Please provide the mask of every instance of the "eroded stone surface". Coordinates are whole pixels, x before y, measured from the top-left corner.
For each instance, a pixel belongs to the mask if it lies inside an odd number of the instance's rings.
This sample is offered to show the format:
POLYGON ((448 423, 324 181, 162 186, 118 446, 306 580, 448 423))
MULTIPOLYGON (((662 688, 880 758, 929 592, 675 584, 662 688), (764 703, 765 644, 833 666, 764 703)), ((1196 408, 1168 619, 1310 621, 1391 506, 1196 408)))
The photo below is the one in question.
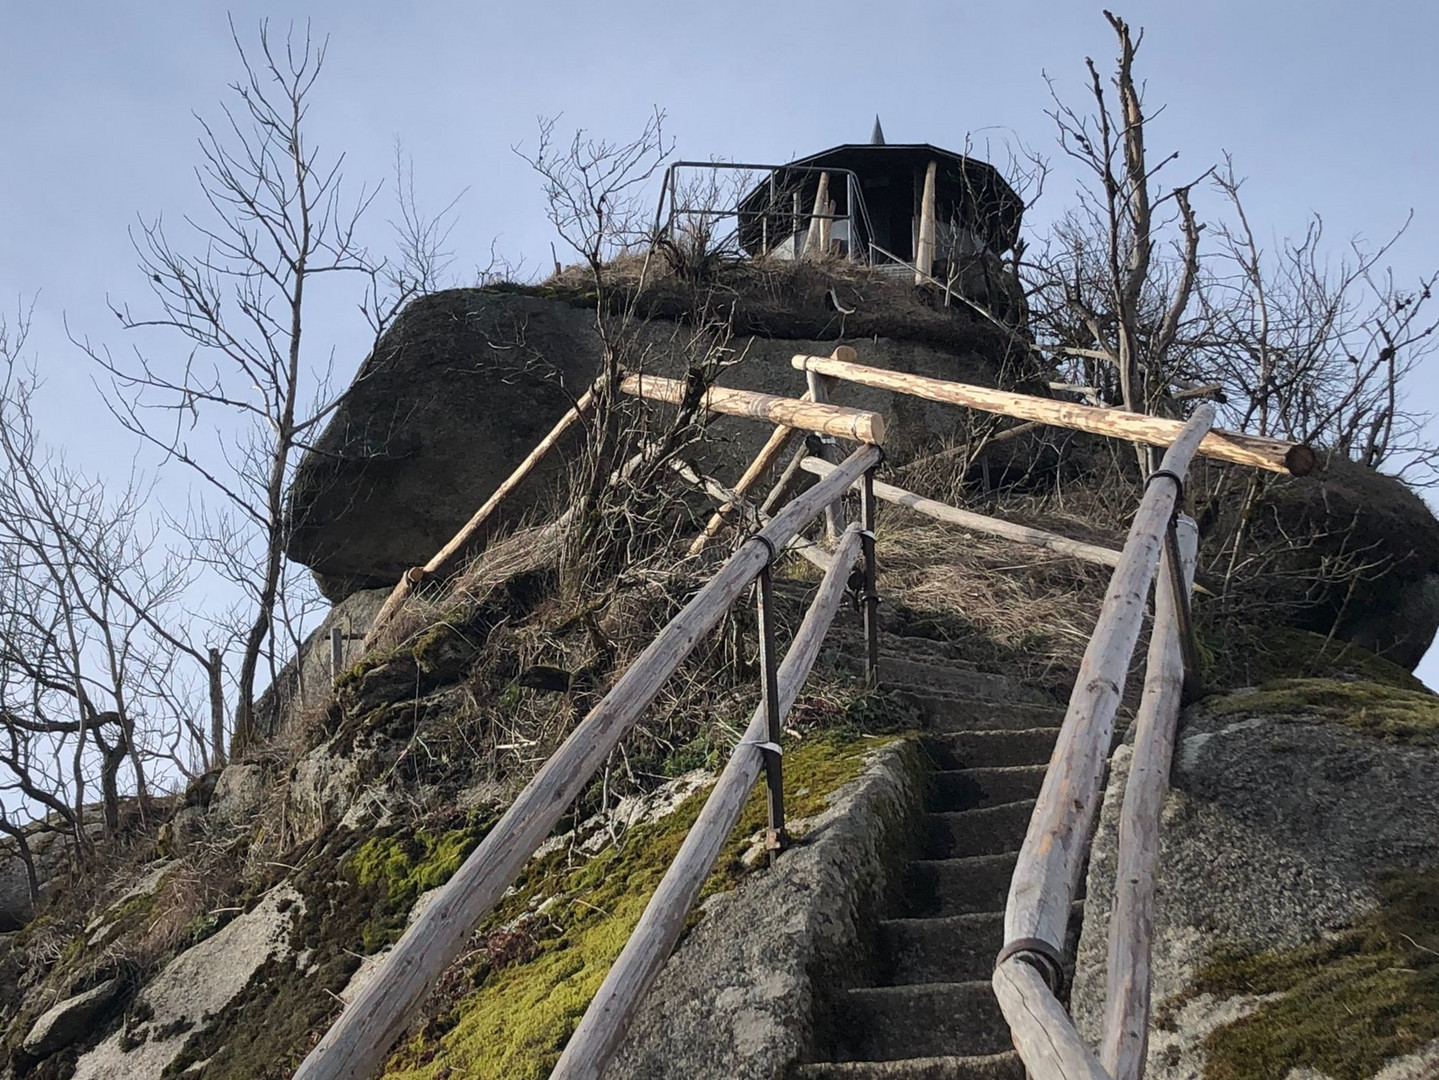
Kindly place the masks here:
POLYGON ((846 973, 857 970, 867 928, 881 910, 888 873, 904 843, 905 823, 920 801, 920 777, 906 748, 894 744, 880 751, 858 779, 841 789, 825 812, 811 821, 802 841, 771 869, 705 904, 706 916, 683 941, 657 978, 605 1080, 654 1080, 682 1076, 695 1080, 770 1080, 816 1045, 815 1019, 832 1013, 825 1005, 846 986, 846 973))
POLYGON ((132 1014, 148 1017, 113 1034, 79 1059, 73 1080, 154 1080, 179 1056, 189 1037, 232 1001, 243 989, 261 965, 288 947, 291 926, 302 902, 299 894, 287 885, 272 890, 258 906, 172 960, 139 994, 132 1014))
MULTIPOLYGON (((1212 1031, 1251 1012, 1263 999, 1190 994, 1196 971, 1221 945, 1251 950, 1293 947, 1348 926, 1376 905, 1375 878, 1385 870, 1429 867, 1439 862, 1439 754, 1429 747, 1400 745, 1311 718, 1267 715, 1206 716, 1202 705, 1187 713, 1181 728, 1170 795, 1163 810, 1153 952, 1153 1000, 1157 1011, 1165 1002, 1175 1007, 1172 1025, 1151 1029, 1146 1075, 1156 1080, 1193 1080, 1203 1074, 1202 1040, 1212 1031)), ((1101 1033, 1109 913, 1112 907, 1119 813, 1131 758, 1128 745, 1116 750, 1089 866, 1085 919, 1075 980, 1073 1012, 1081 1034, 1095 1046, 1101 1033)))

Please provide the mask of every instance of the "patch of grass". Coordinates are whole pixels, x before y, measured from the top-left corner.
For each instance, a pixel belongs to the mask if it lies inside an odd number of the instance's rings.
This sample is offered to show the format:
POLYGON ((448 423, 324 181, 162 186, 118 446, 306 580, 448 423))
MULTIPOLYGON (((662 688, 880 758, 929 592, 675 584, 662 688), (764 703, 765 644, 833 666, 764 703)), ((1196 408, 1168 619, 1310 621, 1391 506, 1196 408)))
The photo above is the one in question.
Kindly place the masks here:
MULTIPOLYGON (((484 944, 464 972, 451 974, 452 1009, 427 1025, 392 1061, 385 1076, 394 1080, 429 1080, 462 1075, 470 1079, 542 1080, 548 1073, 628 937, 702 807, 706 792, 691 797, 665 819, 630 830, 621 843, 580 862, 572 851, 560 850, 532 864, 480 933, 484 944)), ((853 729, 830 729, 786 749, 787 813, 791 821, 821 813, 834 790, 858 776, 867 755, 888 739, 865 738, 853 729)), ((767 824, 764 788, 758 784, 704 891, 705 895, 733 888, 750 870, 742 858, 752 835, 767 824)))
POLYGON ((1332 939, 1288 949, 1251 954, 1231 953, 1218 956, 1198 972, 1192 992, 1227 997, 1238 995, 1278 995, 1247 1016, 1212 1032, 1205 1040, 1205 1080, 1268 1080, 1289 1075, 1292 1069, 1308 1067, 1336 1080, 1363 1080, 1378 1071, 1385 1062, 1411 1052, 1439 1035, 1439 870, 1396 874, 1380 882, 1381 905, 1352 928, 1332 939))
POLYGON ((1278 680, 1264 685, 1255 692, 1207 699, 1204 708, 1213 715, 1254 714, 1297 717, 1313 716, 1337 722, 1360 733, 1410 745, 1430 746, 1439 745, 1439 697, 1425 690, 1402 689, 1382 683, 1315 678, 1278 680))

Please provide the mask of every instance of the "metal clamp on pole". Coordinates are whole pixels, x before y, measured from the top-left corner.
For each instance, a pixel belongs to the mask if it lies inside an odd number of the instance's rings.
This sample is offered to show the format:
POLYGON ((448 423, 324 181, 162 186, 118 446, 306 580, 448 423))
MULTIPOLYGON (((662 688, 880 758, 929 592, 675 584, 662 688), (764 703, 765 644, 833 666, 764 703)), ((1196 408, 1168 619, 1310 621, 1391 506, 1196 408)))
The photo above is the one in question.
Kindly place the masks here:
POLYGON ((1043 938, 1027 937, 1008 942, 1001 950, 995 960, 996 970, 1012 957, 1036 969, 1055 997, 1062 1002, 1067 1000, 1068 988, 1065 972, 1064 959, 1060 951, 1043 938))
POLYGON ((1184 671, 1181 704, 1188 705, 1203 696, 1202 670, 1194 629, 1190 589, 1186 586, 1177 532, 1177 524, 1183 509, 1185 486, 1183 478, 1171 470, 1155 470, 1146 480, 1146 487, 1157 478, 1164 477, 1172 480, 1177 488, 1174 506, 1165 534, 1165 562, 1168 566, 1168 585, 1172 592, 1178 625, 1184 671))

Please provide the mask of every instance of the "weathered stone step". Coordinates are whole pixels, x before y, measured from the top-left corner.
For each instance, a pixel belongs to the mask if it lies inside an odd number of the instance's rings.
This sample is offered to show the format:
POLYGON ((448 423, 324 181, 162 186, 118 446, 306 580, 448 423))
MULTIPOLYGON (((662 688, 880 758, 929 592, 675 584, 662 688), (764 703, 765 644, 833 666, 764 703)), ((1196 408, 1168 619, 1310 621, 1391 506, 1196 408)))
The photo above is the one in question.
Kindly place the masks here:
POLYGON ((880 659, 880 685, 887 688, 934 691, 998 702, 1025 701, 1041 704, 1053 704, 1052 699, 1043 693, 1005 676, 982 672, 948 663, 939 664, 910 660, 883 654, 880 659))
POLYGON ((1003 944, 1003 912, 992 911, 933 918, 904 918, 882 920, 879 925, 879 950, 882 961, 881 982, 888 985, 917 984, 985 979, 991 974, 996 956, 1003 944))
POLYGON ((905 883, 905 915, 918 918, 942 917, 1003 910, 1018 853, 1010 853, 941 859, 914 860, 907 869, 905 883))
MULTIPOLYGON (((974 663, 960 655, 961 650, 953 644, 939 640, 892 633, 881 629, 878 636, 881 660, 896 659, 919 663, 975 669, 974 663)), ((853 624, 837 624, 831 629, 832 638, 848 660, 862 660, 867 654, 867 644, 862 630, 853 624)))
POLYGON ((837 1027, 841 1039, 835 1055, 839 1060, 874 1062, 913 1058, 996 1054, 1011 1048, 1009 1032, 987 979, 950 983, 853 989, 845 994, 837 1027))
POLYGON ((1066 710, 1057 704, 1024 700, 1002 701, 988 700, 947 691, 921 687, 894 687, 896 694, 914 707, 924 718, 929 729, 936 732, 958 732, 992 730, 1022 730, 1060 726, 1066 710))
POLYGON ((970 810, 929 813, 923 816, 920 853, 927 858, 936 859, 982 855, 994 855, 1018 850, 1026 833, 1035 803, 1033 798, 970 810))
POLYGON ((1060 729, 1056 727, 1040 727, 1021 730, 992 730, 955 732, 924 736, 922 745, 938 769, 951 770, 982 767, 1026 765, 1042 765, 1048 762, 1060 729))
POLYGON ((1048 765, 1031 765, 973 768, 953 770, 937 770, 931 776, 925 807, 930 812, 960 811, 998 805, 1037 797, 1048 765))
POLYGON ((792 1066, 789 1080, 1025 1080, 1025 1071, 1017 1053, 1009 1052, 979 1056, 910 1058, 895 1061, 814 1063, 792 1066))

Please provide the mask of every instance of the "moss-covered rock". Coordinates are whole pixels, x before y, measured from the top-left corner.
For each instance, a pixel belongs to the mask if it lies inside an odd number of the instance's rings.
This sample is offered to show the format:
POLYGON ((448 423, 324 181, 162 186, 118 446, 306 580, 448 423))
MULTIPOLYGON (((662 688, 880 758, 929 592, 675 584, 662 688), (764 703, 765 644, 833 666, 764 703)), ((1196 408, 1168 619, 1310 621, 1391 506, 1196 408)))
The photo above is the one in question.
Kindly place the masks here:
MULTIPOLYGON (((1334 1080, 1358 1080, 1439 1037, 1435 997, 1439 984, 1434 928, 1439 885, 1439 698, 1423 690, 1376 681, 1306 678, 1274 681, 1245 692, 1213 695, 1184 713, 1169 796, 1162 818, 1153 959, 1157 1021, 1151 1030, 1146 1075, 1151 1080, 1286 1080, 1297 1067, 1334 1080)), ((1117 824, 1130 759, 1127 745, 1116 752, 1092 854, 1073 1008, 1082 1032, 1097 1039, 1102 1009, 1108 915, 1114 888, 1117 824)))
POLYGON ((1265 1080, 1290 1076, 1293 1069, 1312 1069, 1333 1080, 1368 1080, 1390 1061, 1413 1052, 1439 1036, 1439 870, 1393 874, 1378 882, 1379 905, 1351 927, 1326 939, 1287 949, 1213 955, 1197 972, 1190 992, 1229 999, 1241 995, 1263 998, 1244 1016, 1217 1028, 1204 1038, 1205 1080, 1265 1080))
MULTIPOLYGON (((567 845, 529 864, 510 894, 479 932, 480 948, 464 967, 447 975, 445 993, 449 1002, 391 1062, 385 1075, 393 1080, 430 1080, 450 1076, 540 1080, 548 1074, 568 1038, 625 942, 703 805, 702 792, 685 800, 669 816, 627 832, 619 843, 589 857, 567 845)), ((789 817, 793 822, 820 813, 833 792, 858 775, 868 755, 887 741, 848 731, 823 733, 788 748, 785 758, 789 817)), ((767 819, 764 792, 755 790, 705 889, 705 896, 733 888, 755 865, 744 856, 767 819)))
POLYGON ((1282 679, 1262 685, 1252 691, 1219 695, 1205 701, 1203 708, 1212 715, 1308 719, 1319 718, 1337 722, 1354 731, 1389 740, 1421 746, 1439 746, 1439 697, 1426 689, 1409 689, 1378 682, 1341 680, 1332 678, 1282 679))

